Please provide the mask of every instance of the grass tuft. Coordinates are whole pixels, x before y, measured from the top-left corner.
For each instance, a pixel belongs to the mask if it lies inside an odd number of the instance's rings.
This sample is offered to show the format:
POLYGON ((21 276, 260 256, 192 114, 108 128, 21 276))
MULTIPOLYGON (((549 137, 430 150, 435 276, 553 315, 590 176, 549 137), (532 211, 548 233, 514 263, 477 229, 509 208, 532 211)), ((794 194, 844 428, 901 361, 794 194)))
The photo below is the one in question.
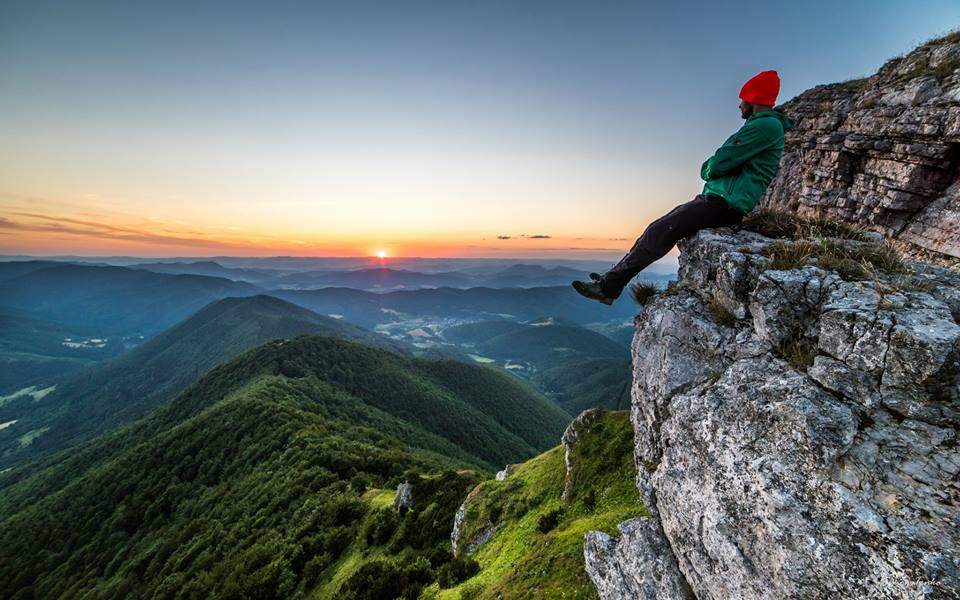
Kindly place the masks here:
POLYGON ((729 310, 718 300, 716 296, 710 298, 707 304, 708 309, 713 319, 718 323, 728 327, 732 327, 736 323, 736 319, 733 313, 729 310))
POLYGON ((817 247, 814 243, 804 240, 791 243, 779 242, 773 243, 763 249, 763 254, 770 259, 767 265, 767 269, 776 270, 789 270, 803 267, 809 259, 815 255, 817 247))
POLYGON ((779 345, 778 351, 791 366, 799 371, 806 372, 809 367, 813 364, 817 351, 816 343, 798 332, 790 336, 779 345))
POLYGON ((874 241, 863 243, 824 238, 814 240, 803 239, 791 242, 774 242, 763 249, 762 253, 770 259, 766 267, 769 270, 788 270, 802 268, 811 259, 816 259, 816 264, 821 268, 837 272, 844 280, 882 279, 884 275, 895 275, 894 282, 899 281, 905 285, 908 284, 912 271, 895 248, 887 241, 874 241))
POLYGON ((658 285, 654 283, 644 282, 640 282, 630 285, 630 291, 633 298, 639 305, 644 306, 661 290, 658 285))

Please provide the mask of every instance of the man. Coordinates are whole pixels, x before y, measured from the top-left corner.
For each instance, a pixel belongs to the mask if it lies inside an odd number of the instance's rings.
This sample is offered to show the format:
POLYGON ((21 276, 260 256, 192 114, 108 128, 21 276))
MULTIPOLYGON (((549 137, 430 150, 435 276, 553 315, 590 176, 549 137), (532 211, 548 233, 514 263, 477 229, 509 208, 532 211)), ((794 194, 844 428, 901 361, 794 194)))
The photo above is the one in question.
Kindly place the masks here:
POLYGON ((665 255, 680 240, 702 229, 735 225, 754 208, 777 171, 784 144, 784 133, 793 126, 792 120, 774 107, 781 83, 776 71, 768 70, 758 74, 745 83, 739 94, 741 116, 747 121, 739 130, 729 137, 715 153, 702 164, 700 173, 705 182, 702 192, 689 202, 680 205, 650 224, 625 256, 602 276, 591 272, 592 282, 574 281, 572 285, 583 296, 610 305, 618 298, 629 281, 647 266, 665 255))

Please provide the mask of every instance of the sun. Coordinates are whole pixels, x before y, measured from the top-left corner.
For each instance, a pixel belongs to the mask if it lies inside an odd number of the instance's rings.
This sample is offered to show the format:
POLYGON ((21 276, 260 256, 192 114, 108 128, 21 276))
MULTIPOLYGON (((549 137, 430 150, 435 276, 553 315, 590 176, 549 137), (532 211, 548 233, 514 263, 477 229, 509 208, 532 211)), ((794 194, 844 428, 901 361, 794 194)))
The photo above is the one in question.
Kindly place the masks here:
POLYGON ((375 253, 376 257, 382 260, 386 258, 387 258, 387 252, 383 250, 379 250, 375 253))

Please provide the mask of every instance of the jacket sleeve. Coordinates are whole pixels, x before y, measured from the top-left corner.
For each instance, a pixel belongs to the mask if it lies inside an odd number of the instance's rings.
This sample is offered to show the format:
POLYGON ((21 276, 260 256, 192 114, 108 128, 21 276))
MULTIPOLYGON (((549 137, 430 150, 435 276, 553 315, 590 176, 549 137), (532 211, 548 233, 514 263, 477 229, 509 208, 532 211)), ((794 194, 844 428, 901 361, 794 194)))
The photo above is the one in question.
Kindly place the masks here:
POLYGON ((736 135, 733 142, 722 146, 701 166, 701 176, 705 181, 725 176, 738 170, 748 161, 764 151, 774 146, 775 140, 770 137, 763 127, 756 125, 741 128, 736 135))
POLYGON ((707 175, 709 175, 711 166, 712 156, 702 163, 700 171, 700 175, 703 180, 707 181, 711 178, 707 175))

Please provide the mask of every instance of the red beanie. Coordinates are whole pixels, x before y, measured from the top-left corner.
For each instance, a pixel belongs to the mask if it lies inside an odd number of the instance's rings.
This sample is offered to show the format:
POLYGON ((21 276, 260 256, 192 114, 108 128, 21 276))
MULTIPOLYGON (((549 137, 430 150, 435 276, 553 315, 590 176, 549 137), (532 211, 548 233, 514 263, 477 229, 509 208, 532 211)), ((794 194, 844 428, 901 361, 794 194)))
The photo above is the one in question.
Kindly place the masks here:
POLYGON ((742 88, 739 94, 739 98, 754 104, 767 105, 774 105, 780 88, 780 80, 776 70, 767 70, 759 73, 745 83, 742 88))

